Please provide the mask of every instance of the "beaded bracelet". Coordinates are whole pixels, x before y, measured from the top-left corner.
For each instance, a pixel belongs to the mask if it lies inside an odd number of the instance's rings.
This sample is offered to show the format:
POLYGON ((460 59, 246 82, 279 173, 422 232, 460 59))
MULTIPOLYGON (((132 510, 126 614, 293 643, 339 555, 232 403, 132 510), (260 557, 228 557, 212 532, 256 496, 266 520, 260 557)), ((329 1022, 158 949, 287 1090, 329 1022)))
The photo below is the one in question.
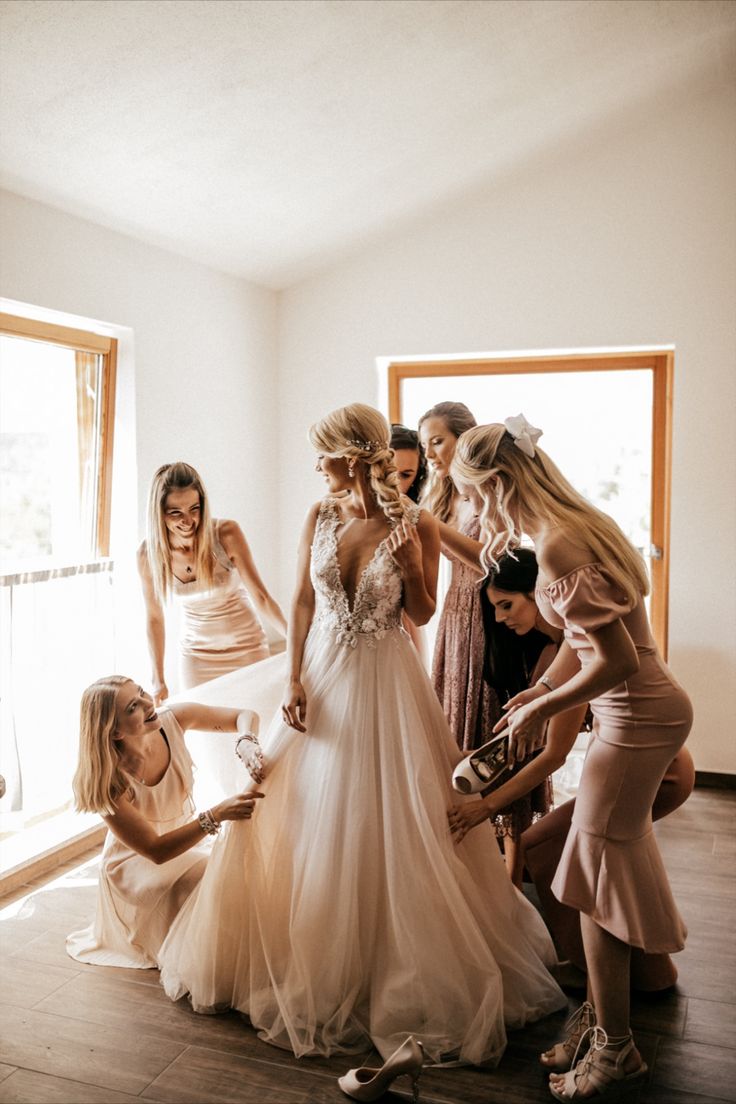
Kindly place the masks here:
POLYGON ((198 814, 198 821, 203 833, 210 835, 215 835, 220 832, 221 824, 213 815, 211 810, 207 810, 198 814))
POLYGON ((556 688, 549 676, 545 674, 537 680, 537 685, 544 685, 549 691, 553 691, 556 688))

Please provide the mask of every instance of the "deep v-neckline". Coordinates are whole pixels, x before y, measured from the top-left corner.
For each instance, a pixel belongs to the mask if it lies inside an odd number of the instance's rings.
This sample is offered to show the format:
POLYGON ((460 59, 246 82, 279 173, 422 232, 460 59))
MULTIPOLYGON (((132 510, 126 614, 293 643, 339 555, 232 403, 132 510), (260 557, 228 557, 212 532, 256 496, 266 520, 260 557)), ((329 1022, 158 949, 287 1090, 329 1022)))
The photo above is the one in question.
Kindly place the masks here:
POLYGON ((354 592, 352 606, 343 578, 338 552, 339 545, 338 530, 347 523, 341 521, 339 510, 335 507, 337 523, 333 528, 333 552, 337 577, 342 595, 344 598, 349 616, 353 616, 358 606, 358 601, 364 581, 380 550, 390 535, 392 530, 387 533, 375 547, 371 556, 360 573, 354 592))

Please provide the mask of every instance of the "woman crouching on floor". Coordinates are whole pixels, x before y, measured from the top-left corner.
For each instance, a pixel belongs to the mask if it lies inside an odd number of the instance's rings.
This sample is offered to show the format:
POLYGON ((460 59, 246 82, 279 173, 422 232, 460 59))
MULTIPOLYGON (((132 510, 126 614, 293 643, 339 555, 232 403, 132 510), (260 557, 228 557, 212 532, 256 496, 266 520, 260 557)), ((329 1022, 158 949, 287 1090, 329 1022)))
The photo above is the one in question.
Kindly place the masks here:
POLYGON ((156 968, 158 951, 176 915, 203 875, 211 841, 223 821, 249 819, 261 794, 254 789, 263 777, 263 763, 257 741, 258 715, 252 711, 181 702, 156 712, 152 696, 127 677, 115 675, 98 680, 84 691, 81 702, 79 763, 73 781, 76 809, 100 814, 109 828, 101 859, 95 920, 87 928, 70 934, 65 945, 70 956, 82 962, 130 968, 156 968), (187 729, 240 734, 235 748, 249 772, 242 792, 197 815, 192 797, 194 767, 183 737, 187 729))

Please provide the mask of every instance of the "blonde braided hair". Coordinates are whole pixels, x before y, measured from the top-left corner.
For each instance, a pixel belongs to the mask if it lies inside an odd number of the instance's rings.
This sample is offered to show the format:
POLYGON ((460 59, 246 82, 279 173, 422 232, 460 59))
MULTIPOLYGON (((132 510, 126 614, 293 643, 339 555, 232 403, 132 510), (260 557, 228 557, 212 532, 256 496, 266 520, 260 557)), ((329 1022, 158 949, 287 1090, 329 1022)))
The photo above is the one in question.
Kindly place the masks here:
POLYGON ((390 447, 390 428, 388 422, 379 411, 365 404, 355 403, 331 412, 309 429, 309 439, 314 448, 328 456, 364 464, 369 481, 379 507, 390 521, 397 521, 404 517, 406 509, 400 490, 393 451, 390 447))

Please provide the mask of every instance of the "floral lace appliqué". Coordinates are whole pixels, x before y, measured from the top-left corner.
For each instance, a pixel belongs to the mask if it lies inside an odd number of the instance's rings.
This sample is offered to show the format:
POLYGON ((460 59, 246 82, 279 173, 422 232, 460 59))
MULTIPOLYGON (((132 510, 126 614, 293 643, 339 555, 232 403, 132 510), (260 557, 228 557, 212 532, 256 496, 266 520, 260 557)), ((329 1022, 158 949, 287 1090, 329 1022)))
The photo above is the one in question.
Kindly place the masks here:
MULTIPOLYGON (((377 546, 358 583, 352 611, 340 577, 337 553, 337 531, 340 525, 340 515, 335 501, 327 498, 320 507, 311 554, 311 579, 316 594, 315 623, 335 634, 336 641, 354 648, 362 637, 369 646, 375 647, 375 642, 401 624, 402 603, 402 580, 399 568, 389 553, 384 540, 377 546)), ((409 513, 409 519, 415 523, 419 512, 415 506, 409 513)))

